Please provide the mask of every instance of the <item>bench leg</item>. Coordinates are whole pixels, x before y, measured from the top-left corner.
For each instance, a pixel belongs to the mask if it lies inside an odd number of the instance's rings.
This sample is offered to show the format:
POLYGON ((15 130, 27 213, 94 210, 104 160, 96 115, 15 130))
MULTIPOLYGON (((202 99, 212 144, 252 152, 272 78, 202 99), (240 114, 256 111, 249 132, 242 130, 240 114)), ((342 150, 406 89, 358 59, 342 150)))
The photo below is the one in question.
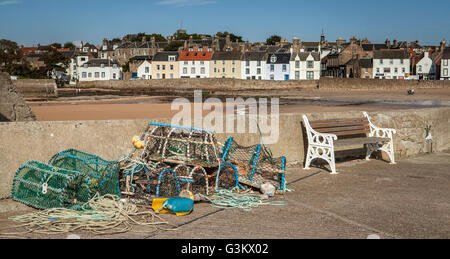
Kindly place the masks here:
POLYGON ((304 170, 309 170, 312 161, 317 158, 320 158, 326 161, 330 166, 330 168, 332 172, 331 174, 338 174, 336 171, 335 159, 334 148, 332 147, 321 147, 309 146, 308 149, 304 170))
POLYGON ((383 151, 388 155, 390 160, 390 164, 396 164, 395 160, 394 149, 393 141, 392 140, 390 141, 384 145, 381 149, 383 151))

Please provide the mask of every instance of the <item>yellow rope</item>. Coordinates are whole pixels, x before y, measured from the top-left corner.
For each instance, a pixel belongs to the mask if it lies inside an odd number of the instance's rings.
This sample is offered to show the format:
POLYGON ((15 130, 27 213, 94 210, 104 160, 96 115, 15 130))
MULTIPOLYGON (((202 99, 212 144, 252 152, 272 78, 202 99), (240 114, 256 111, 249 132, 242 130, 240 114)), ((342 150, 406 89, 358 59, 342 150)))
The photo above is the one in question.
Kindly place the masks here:
POLYGON ((97 194, 92 200, 83 205, 83 211, 78 211, 60 208, 49 209, 20 216, 11 217, 8 219, 23 224, 14 228, 25 227, 27 231, 22 233, 5 233, 0 235, 15 236, 29 233, 48 234, 60 234, 69 233, 82 230, 90 232, 97 235, 103 235, 125 233, 133 229, 133 225, 153 227, 155 231, 162 230, 176 230, 177 226, 169 223, 161 218, 152 211, 139 212, 137 207, 133 204, 120 201, 117 196, 107 195, 101 197, 97 194))

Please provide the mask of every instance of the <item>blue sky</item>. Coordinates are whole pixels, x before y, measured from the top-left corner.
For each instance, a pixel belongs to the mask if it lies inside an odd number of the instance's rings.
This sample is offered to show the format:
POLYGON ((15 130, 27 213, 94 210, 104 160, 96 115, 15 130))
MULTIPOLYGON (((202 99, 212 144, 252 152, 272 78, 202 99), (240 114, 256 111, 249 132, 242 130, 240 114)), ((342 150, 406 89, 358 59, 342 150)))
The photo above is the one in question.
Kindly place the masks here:
POLYGON ((27 46, 81 40, 99 45, 104 38, 122 37, 127 34, 140 32, 153 33, 160 33, 165 36, 173 34, 181 25, 191 33, 214 34, 219 31, 228 31, 243 36, 244 40, 263 41, 271 35, 276 34, 291 40, 295 35, 304 41, 318 41, 323 28, 328 40, 333 41, 339 36, 347 40, 353 35, 359 38, 367 38, 373 42, 384 42, 386 38, 412 41, 418 39, 423 45, 438 45, 443 38, 450 42, 450 0, 438 0, 426 2, 415 0, 387 0, 367 1, 345 0, 341 1, 331 0, 309 1, 299 0, 119 0, 0 0, 0 38, 6 38, 27 46))

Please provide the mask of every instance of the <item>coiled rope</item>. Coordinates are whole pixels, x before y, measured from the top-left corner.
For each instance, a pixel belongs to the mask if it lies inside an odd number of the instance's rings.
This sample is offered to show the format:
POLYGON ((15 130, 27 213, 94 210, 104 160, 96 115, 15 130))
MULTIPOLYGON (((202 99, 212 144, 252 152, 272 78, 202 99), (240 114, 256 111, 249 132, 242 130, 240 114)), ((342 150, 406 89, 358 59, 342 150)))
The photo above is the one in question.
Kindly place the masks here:
POLYGON ((200 196, 205 199, 211 202, 211 206, 218 208, 227 209, 231 209, 236 208, 241 209, 245 211, 250 211, 254 208, 261 206, 267 205, 278 206, 282 206, 287 205, 287 202, 279 201, 274 201, 262 200, 260 195, 254 194, 247 192, 235 192, 239 189, 234 189, 232 190, 220 190, 213 196, 209 197, 202 195, 200 196))
POLYGON ((144 226, 150 226, 154 228, 154 231, 163 230, 176 230, 178 227, 169 223, 161 218, 152 211, 139 212, 136 205, 121 201, 117 196, 111 195, 107 195, 100 197, 98 193, 94 198, 84 204, 81 211, 72 210, 63 208, 55 208, 19 216, 11 217, 8 219, 23 224, 13 228, 25 227, 27 231, 22 233, 4 233, 1 235, 12 236, 22 235, 27 233, 50 234, 61 234, 84 230, 97 235, 107 235, 124 233, 133 230, 133 225, 144 226))

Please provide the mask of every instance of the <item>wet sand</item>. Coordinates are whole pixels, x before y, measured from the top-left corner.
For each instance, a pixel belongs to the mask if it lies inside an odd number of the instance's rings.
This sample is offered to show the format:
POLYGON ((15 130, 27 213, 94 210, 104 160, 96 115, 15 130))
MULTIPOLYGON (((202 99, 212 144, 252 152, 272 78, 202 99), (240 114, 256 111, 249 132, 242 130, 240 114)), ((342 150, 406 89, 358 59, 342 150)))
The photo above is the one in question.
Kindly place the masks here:
MULTIPOLYGON (((450 89, 419 89, 414 96, 409 96, 403 91, 365 91, 359 90, 342 92, 338 91, 326 91, 316 90, 297 92, 291 92, 284 94, 280 100, 280 113, 298 113, 358 110, 371 112, 375 111, 437 107, 450 102, 450 89)), ((143 119, 170 118, 179 111, 171 109, 171 100, 177 97, 147 96, 125 97, 115 96, 82 96, 69 98, 61 98, 51 101, 28 101, 29 105, 40 121, 98 120, 133 119, 143 119)))

